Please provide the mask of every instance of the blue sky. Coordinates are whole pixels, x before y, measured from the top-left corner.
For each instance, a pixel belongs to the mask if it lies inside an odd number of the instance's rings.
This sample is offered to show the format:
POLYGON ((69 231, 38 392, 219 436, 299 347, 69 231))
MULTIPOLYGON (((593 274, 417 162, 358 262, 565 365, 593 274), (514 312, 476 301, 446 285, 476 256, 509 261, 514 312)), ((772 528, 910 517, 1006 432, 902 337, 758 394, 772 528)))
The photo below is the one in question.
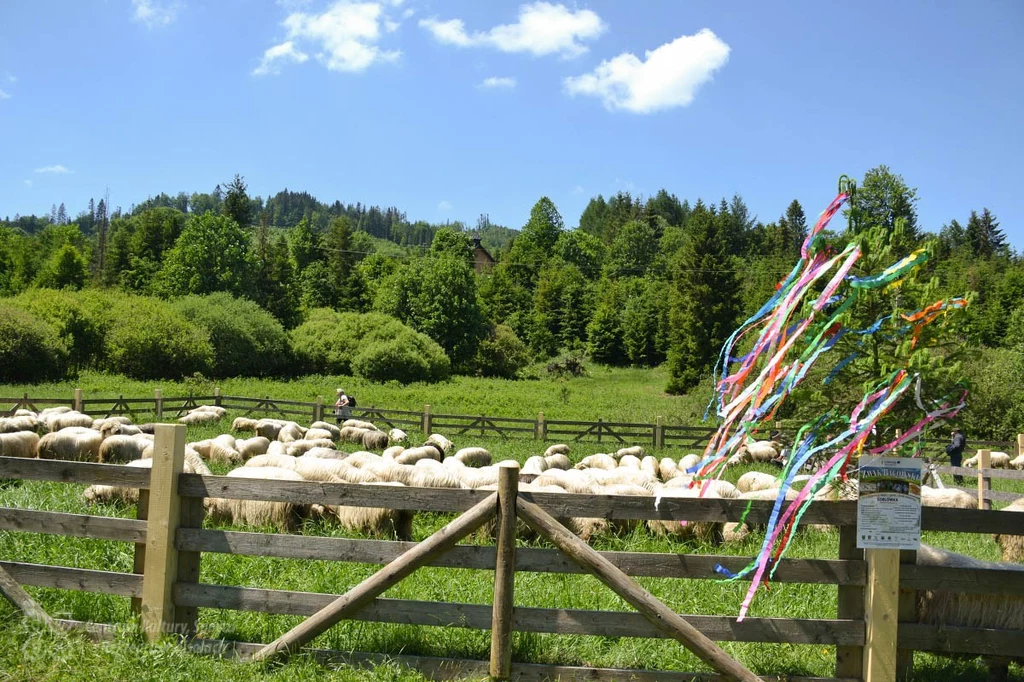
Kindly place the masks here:
POLYGON ((127 207, 159 192, 206 191, 240 172, 254 193, 267 196, 285 187, 309 191, 321 199, 399 206, 413 219, 473 221, 486 211, 494 222, 520 228, 537 198, 550 195, 572 227, 590 196, 624 190, 648 196, 663 186, 683 198, 713 200, 739 192, 762 221, 776 218, 794 197, 814 216, 832 200, 837 176, 887 164, 919 190, 921 225, 931 231, 986 205, 996 214, 1015 247, 1024 250, 1024 196, 1021 167, 1024 114, 1024 4, 1016 0, 965 2, 631 2, 521 3, 472 0, 335 1, 271 0, 7 0, 0 8, 0 215, 48 212, 50 204, 64 202, 73 215, 109 188, 112 205, 127 207))

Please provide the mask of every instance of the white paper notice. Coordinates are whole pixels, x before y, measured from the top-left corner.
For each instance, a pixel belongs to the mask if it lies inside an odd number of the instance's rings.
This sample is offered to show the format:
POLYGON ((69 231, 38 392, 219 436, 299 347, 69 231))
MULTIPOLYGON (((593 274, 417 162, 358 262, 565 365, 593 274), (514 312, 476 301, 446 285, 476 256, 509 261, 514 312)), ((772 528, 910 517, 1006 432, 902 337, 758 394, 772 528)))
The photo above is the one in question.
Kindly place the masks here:
POLYGON ((918 550, 920 545, 921 513, 921 489, 924 460, 909 458, 862 457, 860 461, 857 531, 858 536, 857 547, 865 549, 897 549, 918 550))

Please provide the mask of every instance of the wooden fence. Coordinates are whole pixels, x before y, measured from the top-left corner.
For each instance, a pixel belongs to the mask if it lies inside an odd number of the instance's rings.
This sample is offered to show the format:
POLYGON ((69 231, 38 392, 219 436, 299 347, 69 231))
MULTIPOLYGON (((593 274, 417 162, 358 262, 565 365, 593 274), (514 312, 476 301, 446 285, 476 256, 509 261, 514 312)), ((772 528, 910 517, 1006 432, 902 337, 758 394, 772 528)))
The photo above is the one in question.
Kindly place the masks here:
MULTIPOLYGON (((891 680, 909 674, 913 651, 999 656, 1024 650, 1024 632, 917 624, 915 590, 934 590, 1024 596, 1024 573, 916 565, 914 553, 856 549, 856 503, 815 502, 802 521, 839 527, 838 559, 787 559, 778 566, 774 582, 838 585, 835 617, 830 619, 748 618, 738 624, 732 615, 675 615, 634 583, 631 577, 716 579, 715 563, 734 571, 747 564, 747 557, 595 551, 573 544, 556 529, 537 524, 551 517, 604 517, 608 519, 767 522, 773 503, 709 499, 620 497, 518 492, 508 475, 498 493, 471 490, 388 488, 386 507, 464 514, 422 544, 203 529, 204 497, 372 507, 383 506, 377 487, 369 485, 274 481, 182 474, 185 427, 159 426, 152 471, 113 465, 0 457, 0 477, 141 488, 138 520, 0 507, 0 529, 136 543, 135 573, 19 563, 16 557, 0 557, 0 567, 20 584, 110 594, 137 600, 144 634, 152 640, 169 631, 190 638, 191 645, 206 651, 217 648, 245 656, 267 657, 294 649, 341 617, 351 620, 492 630, 490 662, 399 656, 389 658, 416 667, 433 680, 490 674, 494 679, 693 680, 691 673, 580 668, 510 662, 509 643, 513 631, 611 637, 676 638, 701 656, 698 644, 678 634, 688 627, 707 640, 836 646, 836 679, 891 680), (367 563, 387 566, 345 596, 201 583, 199 570, 204 552, 367 563), (570 609, 513 607, 512 578, 517 571, 556 573, 592 572, 636 608, 638 613, 570 609), (494 605, 378 598, 384 589, 420 566, 496 571, 494 605), (271 645, 194 639, 198 608, 225 609, 308 616, 305 635, 288 632, 271 645), (455 546, 465 528, 497 512, 502 529, 515 528, 514 515, 547 534, 559 549, 517 548, 505 529, 494 546, 455 546)), ((923 508, 922 528, 964 533, 1019 533, 1018 516, 1002 511, 923 508)), ((324 660, 373 661, 376 655, 318 651, 324 660)), ((112 627, 63 621, 61 626, 84 628, 98 636, 112 636, 112 627)), ((748 679, 742 671, 729 673, 728 661, 717 661, 726 679, 748 679)))

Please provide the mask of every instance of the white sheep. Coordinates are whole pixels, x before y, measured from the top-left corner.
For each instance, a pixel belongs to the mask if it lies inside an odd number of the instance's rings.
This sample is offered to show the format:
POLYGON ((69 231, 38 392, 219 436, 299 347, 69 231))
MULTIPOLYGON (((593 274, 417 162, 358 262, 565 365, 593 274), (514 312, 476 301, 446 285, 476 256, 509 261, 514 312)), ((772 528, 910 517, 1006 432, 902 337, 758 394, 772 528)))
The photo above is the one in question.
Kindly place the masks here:
POLYGON ((956 488, 948 488, 938 489, 925 486, 921 486, 921 502, 923 506, 941 507, 946 508, 977 509, 978 505, 977 497, 956 488))
POLYGON ((680 471, 677 462, 670 457, 663 457, 659 462, 658 470, 661 480, 666 482, 675 477, 680 471))
POLYGON ((187 425, 196 425, 210 423, 218 421, 225 416, 226 411, 223 407, 208 405, 199 405, 188 413, 178 419, 178 422, 187 425))
POLYGON ((368 429, 365 429, 354 426, 343 426, 339 432, 339 440, 342 442, 362 443, 363 435, 372 430, 368 429))
MULTIPOLYGON (((213 521, 227 522, 239 525, 264 526, 272 526, 286 532, 296 528, 307 512, 307 506, 290 502, 286 502, 208 498, 206 502, 209 515, 213 521)), ((243 466, 228 472, 227 477, 284 481, 304 481, 303 477, 289 469, 270 467, 253 467, 243 466)))
POLYGON ((625 456, 630 455, 639 459, 645 456, 645 449, 641 446, 633 446, 619 449, 614 455, 618 460, 625 456))
POLYGON ((315 447, 300 455, 305 458, 327 459, 344 460, 349 456, 347 452, 337 450, 332 447, 315 447))
POLYGON ((245 417, 238 417, 233 420, 231 429, 236 432, 255 433, 257 425, 259 420, 245 417))
POLYGON ((478 489, 485 486, 497 484, 498 478, 498 467, 494 465, 491 465, 478 468, 464 468, 461 472, 461 479, 463 487, 473 489, 478 489))
POLYGON ((446 458, 445 462, 449 459, 455 459, 469 466, 485 466, 490 464, 492 460, 490 453, 486 449, 479 447, 467 447, 457 451, 452 458, 446 458))
POLYGON ((0 433, 0 456, 10 457, 31 458, 35 458, 37 454, 37 449, 40 439, 39 435, 33 431, 16 431, 18 432, 0 433))
POLYGON ((356 419, 349 419, 342 422, 342 427, 354 427, 363 430, 379 430, 377 426, 369 422, 356 419))
POLYGON ((683 473, 687 473, 689 469, 697 466, 701 462, 703 458, 696 454, 691 453, 686 455, 679 460, 678 469, 683 473))
POLYGON ((659 475, 659 462, 656 457, 648 455, 642 459, 640 468, 642 472, 648 475, 653 479, 657 479, 659 475))
POLYGON ((104 463, 124 463, 142 459, 146 447, 153 443, 153 437, 146 434, 138 434, 136 435, 115 435, 105 438, 102 442, 99 449, 99 462, 104 463))
POLYGON ((248 439, 236 439, 235 444, 235 448, 243 458, 243 460, 247 460, 252 457, 266 453, 270 446, 270 441, 266 437, 260 436, 254 436, 248 439))
POLYGON ((46 434, 40 438, 37 448, 38 457, 42 459, 73 460, 99 462, 99 451, 103 438, 101 434, 87 427, 69 427, 64 429, 46 434))
POLYGON ((432 446, 420 446, 422 447, 409 448, 405 450, 393 460, 400 464, 413 464, 420 459, 427 458, 435 459, 440 461, 441 457, 437 449, 432 446))
POLYGON ((281 420, 269 418, 258 419, 255 425, 255 433, 266 438, 271 441, 276 441, 281 430, 288 422, 281 420))
POLYGON ((737 480, 736 487, 741 493, 764 490, 779 487, 780 483, 776 477, 769 474, 755 471, 751 471, 744 474, 737 480))
POLYGON ((389 444, 394 445, 408 442, 408 434, 400 428, 392 428, 388 433, 389 444))
POLYGON ((530 475, 540 475, 548 468, 546 458, 539 456, 531 456, 525 462, 520 473, 530 475))
POLYGON ((232 434, 222 434, 213 439, 210 445, 209 452, 208 461, 216 463, 235 464, 240 464, 244 460, 241 454, 236 448, 236 440, 232 434))
MULTIPOLYGON (((649 497, 653 495, 652 490, 646 487, 634 484, 626 483, 617 483, 604 486, 598 490, 598 494, 611 495, 641 497, 649 497)), ((614 519, 609 522, 610 531, 617 533, 629 533, 639 525, 641 521, 634 519, 614 519)))
POLYGON ((295 470, 296 466, 296 462, 298 458, 287 455, 275 455, 261 454, 253 457, 246 462, 243 466, 252 468, 265 467, 270 467, 295 470))
MULTIPOLYGON (((101 485, 97 484, 89 487, 83 492, 83 497, 87 502, 95 504, 120 502, 127 504, 138 504, 139 489, 132 487, 101 485)), ((183 473, 188 473, 204 475, 211 475, 210 471, 194 451, 186 451, 183 464, 183 473)), ((152 459, 137 459, 126 463, 127 467, 152 469, 152 459)))
POLYGON ((312 440, 303 439, 283 444, 285 447, 285 453, 292 456, 300 456, 309 451, 317 448, 326 449, 332 449, 335 447, 334 442, 329 439, 322 439, 312 440))
POLYGON ((304 439, 303 438, 306 430, 298 424, 294 422, 288 422, 282 426, 277 435, 277 440, 284 443, 288 443, 304 439))
POLYGON ((93 418, 80 412, 74 410, 51 415, 44 422, 51 432, 56 432, 69 427, 84 427, 91 428, 93 422, 93 418))
POLYGON ((385 459, 389 459, 393 460, 405 450, 405 447, 398 445, 394 445, 387 448, 383 451, 382 455, 385 459))
POLYGON ((553 453, 553 454, 543 456, 548 469, 556 469, 567 470, 571 468, 571 463, 567 455, 563 453, 553 453))
POLYGON ((20 408, 15 410, 12 416, 17 417, 28 416, 38 418, 38 413, 34 411, 24 408, 20 408))
POLYGON ((427 439, 424 445, 434 445, 440 450, 441 454, 445 456, 452 450, 453 444, 450 440, 438 433, 432 433, 427 439))
POLYGON ((556 454, 568 455, 570 451, 569 445, 562 443, 549 446, 546 450, 544 454, 545 458, 549 457, 556 454))
MULTIPOLYGON (((330 439, 336 441, 340 439, 340 429, 337 425, 324 421, 314 421, 309 428, 310 430, 317 429, 324 430, 330 432, 330 439)), ((308 438, 308 431, 307 436, 308 438)))
POLYGON ((567 470, 549 469, 535 479, 532 484, 539 486, 557 486, 569 493, 578 494, 596 494, 598 487, 592 478, 588 475, 588 471, 573 469, 567 470))
POLYGON ((631 454, 627 454, 619 457, 618 467, 623 468, 629 468, 640 471, 641 460, 636 456, 631 454))
POLYGON ((330 430, 317 427, 309 427, 303 437, 304 440, 335 440, 337 436, 335 434, 340 435, 340 430, 336 429, 333 432, 330 430))
MULTIPOLYGON (((990 453, 990 468, 1010 468, 1011 458, 1007 453, 994 451, 990 453)), ((980 460, 980 454, 974 454, 976 455, 964 461, 962 466, 972 468, 978 467, 980 460)))
MULTIPOLYGON (((405 542, 412 539, 413 512, 409 510, 398 510, 383 508, 341 506, 337 507, 329 506, 325 507, 314 506, 314 513, 327 519, 336 520, 345 530, 381 537, 394 537, 405 542)), ((402 487, 401 483, 389 482, 387 483, 367 483, 363 485, 381 486, 380 495, 382 499, 387 499, 389 491, 382 486, 395 486, 402 487)))
POLYGON ((37 431, 40 427, 40 422, 35 416, 25 415, 17 415, 10 417, 0 418, 0 434, 20 432, 23 431, 37 431))
MULTIPOLYGON (((1024 535, 995 534, 993 538, 1000 548, 1002 561, 1016 563, 1024 563, 1024 535)), ((1024 512, 1024 498, 1020 498, 1001 510, 1005 512, 1024 512)))
MULTIPOLYGON (((663 536, 668 536, 675 539, 695 539, 700 541, 717 543, 722 537, 723 524, 718 522, 699 522, 689 521, 684 523, 676 520, 647 520, 647 525, 650 531, 656 535, 663 536)), ((655 496, 663 498, 699 498, 699 491, 695 489, 661 487, 655 491, 655 496)), ((714 491, 710 491, 703 497, 716 497, 714 491)))
POLYGON ((611 470, 617 468, 618 464, 612 455, 602 453, 598 453, 584 458, 576 465, 575 469, 582 469, 595 468, 607 470, 611 470))
POLYGON ((364 432, 361 441, 364 448, 368 450, 383 450, 387 448, 389 444, 389 438, 387 434, 383 432, 374 430, 369 430, 364 432))
POLYGON ((49 428, 49 420, 55 416, 66 413, 71 412, 73 408, 66 406, 57 406, 55 407, 45 408, 36 415, 38 421, 44 424, 49 428))
POLYGON ((1018 470, 1024 469, 1024 453, 1016 457, 1009 462, 1009 468, 1012 468, 1018 470))

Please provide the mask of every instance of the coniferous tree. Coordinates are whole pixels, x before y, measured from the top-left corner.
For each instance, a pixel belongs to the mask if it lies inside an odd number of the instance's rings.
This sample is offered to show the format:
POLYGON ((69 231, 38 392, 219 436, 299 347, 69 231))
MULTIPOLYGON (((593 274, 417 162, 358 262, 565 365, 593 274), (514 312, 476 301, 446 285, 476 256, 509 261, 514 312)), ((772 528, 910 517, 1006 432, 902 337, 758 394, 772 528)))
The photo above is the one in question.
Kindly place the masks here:
POLYGON ((1005 236, 999 228, 999 224, 989 210, 985 207, 980 217, 975 210, 971 212, 964 235, 965 240, 975 257, 984 258, 989 258, 1006 250, 1006 243, 1005 236))
POLYGON ((222 209, 224 214, 232 218, 241 228, 248 228, 252 221, 252 204, 247 193, 247 187, 242 177, 237 173, 228 185, 226 194, 223 200, 222 209))
POLYGON ((366 287, 361 274, 357 267, 358 258, 352 247, 352 232, 350 220, 344 215, 333 220, 324 239, 324 247, 327 253, 327 262, 332 276, 337 297, 334 307, 341 311, 362 311, 367 307, 366 287))

